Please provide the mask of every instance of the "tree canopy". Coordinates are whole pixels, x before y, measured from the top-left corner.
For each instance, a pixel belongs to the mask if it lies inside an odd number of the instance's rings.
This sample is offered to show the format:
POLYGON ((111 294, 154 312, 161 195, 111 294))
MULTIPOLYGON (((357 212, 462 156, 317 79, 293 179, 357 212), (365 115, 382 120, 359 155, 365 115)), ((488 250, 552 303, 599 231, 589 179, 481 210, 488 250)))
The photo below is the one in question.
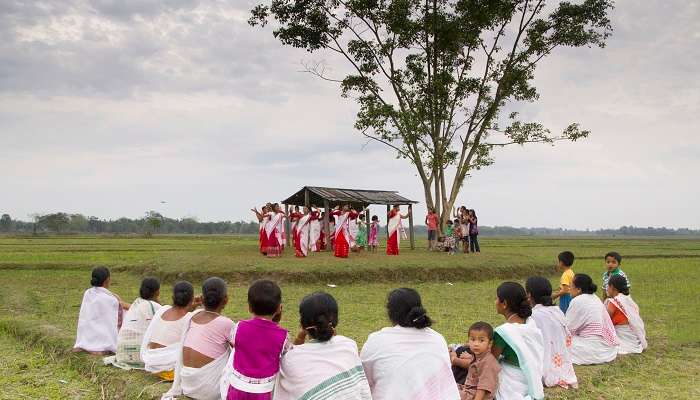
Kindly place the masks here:
POLYGON ((306 63, 306 71, 326 80, 338 83, 342 97, 354 97, 360 107, 354 125, 365 137, 384 144, 414 165, 422 183, 428 207, 435 207, 445 222, 465 181, 471 172, 493 163, 493 148, 526 143, 553 143, 559 140, 576 140, 588 136, 589 132, 573 122, 556 135, 540 122, 522 120, 517 112, 510 112, 506 119, 499 116, 509 102, 535 102, 539 97, 533 81, 537 64, 559 47, 603 46, 613 30, 608 15, 613 6, 612 0, 557 1, 549 4, 542 0, 273 0, 254 7, 249 23, 254 26, 273 22, 273 35, 285 45, 336 56, 343 60, 350 72, 340 77, 330 76, 323 62, 306 63))

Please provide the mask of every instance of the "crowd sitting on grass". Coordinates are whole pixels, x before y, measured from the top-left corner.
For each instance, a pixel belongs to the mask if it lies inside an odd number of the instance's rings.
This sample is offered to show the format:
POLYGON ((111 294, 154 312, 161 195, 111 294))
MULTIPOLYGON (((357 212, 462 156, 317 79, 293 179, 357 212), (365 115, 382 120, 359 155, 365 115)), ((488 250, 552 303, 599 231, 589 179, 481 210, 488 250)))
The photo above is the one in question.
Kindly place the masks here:
POLYGON ((516 282, 504 282, 496 288, 495 310, 505 321, 495 328, 481 320, 470 325, 464 345, 448 345, 443 336, 431 328, 433 322, 418 292, 409 288, 394 289, 388 294, 386 307, 389 326, 369 335, 361 351, 353 340, 339 334, 339 314, 337 301, 329 293, 317 292, 305 296, 299 305, 299 329, 294 337, 279 325, 282 315, 282 291, 274 281, 256 280, 248 288, 248 307, 252 318, 235 322, 221 314, 229 300, 226 282, 217 276, 205 279, 200 297, 189 282, 179 281, 173 286, 172 306, 159 304, 160 284, 156 278, 143 278, 138 298, 129 305, 109 290, 110 274, 106 267, 96 267, 92 272, 91 287, 85 291, 80 310, 75 350, 106 356, 105 362, 126 369, 143 369, 173 383, 161 399, 173 399, 182 396, 198 399, 258 400, 329 399, 377 400, 402 399, 478 400, 495 399, 544 399, 544 387, 576 388, 578 383, 573 365, 608 363, 621 354, 640 353, 647 348, 644 326, 637 305, 630 296, 628 279, 620 269, 621 257, 616 252, 605 255, 607 270, 604 275, 605 304, 596 295, 597 288, 589 275, 572 273, 573 253, 565 252, 559 255, 560 265, 564 270, 559 291, 554 294, 548 278, 528 277, 524 286, 516 282), (562 311, 552 300, 565 294, 573 296, 568 309, 562 311))

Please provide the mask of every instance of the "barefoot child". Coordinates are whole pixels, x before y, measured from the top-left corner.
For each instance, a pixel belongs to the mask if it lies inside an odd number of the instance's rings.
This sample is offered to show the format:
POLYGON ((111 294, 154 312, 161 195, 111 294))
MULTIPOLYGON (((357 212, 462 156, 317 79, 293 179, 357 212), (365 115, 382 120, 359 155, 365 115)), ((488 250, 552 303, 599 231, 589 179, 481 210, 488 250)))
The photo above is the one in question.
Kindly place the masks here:
POLYGON ((371 223, 369 229, 369 240, 368 245, 372 252, 376 252, 378 244, 378 238, 379 220, 377 215, 373 215, 371 223))
POLYGON ((616 252, 610 252, 605 255, 606 270, 603 274, 603 292, 602 296, 605 300, 608 296, 607 290, 610 277, 614 275, 619 275, 626 279, 628 289, 630 286, 629 280, 624 272, 620 268, 622 258, 620 254, 616 252))
POLYGON ((560 281, 560 290, 552 296, 552 300, 559 298, 559 309, 565 314, 568 308, 572 298, 570 291, 573 280, 575 274, 572 268, 575 258, 573 253, 569 251, 564 251, 558 255, 558 268, 563 271, 560 281))
POLYGON ((280 359, 288 346, 287 331, 278 325, 282 315, 281 290, 277 284, 269 280, 258 280, 251 285, 248 291, 248 298, 249 310, 254 315, 251 319, 239 321, 233 333, 233 351, 230 356, 224 372, 224 383, 228 382, 227 400, 270 400, 280 365, 280 359))
POLYGON ((491 352, 494 331, 490 324, 483 322, 476 322, 470 327, 468 332, 469 338, 469 350, 473 353, 473 357, 468 353, 462 353, 462 357, 458 358, 454 352, 451 352, 451 358, 453 365, 457 364, 467 366, 468 371, 464 386, 460 389, 460 396, 461 400, 493 400, 498 386, 498 376, 501 368, 495 357, 491 352))

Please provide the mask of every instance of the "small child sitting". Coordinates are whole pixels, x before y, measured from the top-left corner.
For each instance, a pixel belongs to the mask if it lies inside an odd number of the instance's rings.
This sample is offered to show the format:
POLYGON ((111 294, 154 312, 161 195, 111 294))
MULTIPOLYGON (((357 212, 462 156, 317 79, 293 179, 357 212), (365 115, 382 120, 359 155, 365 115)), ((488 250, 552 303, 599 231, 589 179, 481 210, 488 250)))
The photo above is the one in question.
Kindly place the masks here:
POLYGON ((602 292, 603 299, 608 298, 607 290, 610 277, 614 275, 619 275, 626 279, 628 289, 631 287, 629 280, 624 272, 620 268, 622 258, 620 254, 616 252, 610 252, 605 255, 606 270, 603 274, 602 281, 603 279, 602 292))
POLYGON ((461 357, 457 357, 456 352, 451 352, 452 365, 467 366, 468 370, 464 385, 460 389, 460 400, 493 400, 498 386, 498 376, 501 368, 498 362, 491 352, 494 334, 493 327, 489 324, 485 322, 476 322, 470 327, 468 332, 469 338, 468 346, 471 353, 463 352, 461 357))
POLYGON ((227 400, 247 399, 266 400, 272 399, 272 393, 280 365, 280 359, 291 344, 287 339, 287 331, 278 325, 282 315, 281 290, 277 284, 269 280, 258 280, 251 285, 248 291, 248 298, 249 310, 254 315, 251 319, 239 321, 233 334, 234 349, 227 365, 224 378, 228 380, 228 386, 227 400))
POLYGON ((444 251, 451 253, 449 254, 454 254, 456 243, 454 236, 454 228, 452 220, 448 220, 444 240, 444 251))

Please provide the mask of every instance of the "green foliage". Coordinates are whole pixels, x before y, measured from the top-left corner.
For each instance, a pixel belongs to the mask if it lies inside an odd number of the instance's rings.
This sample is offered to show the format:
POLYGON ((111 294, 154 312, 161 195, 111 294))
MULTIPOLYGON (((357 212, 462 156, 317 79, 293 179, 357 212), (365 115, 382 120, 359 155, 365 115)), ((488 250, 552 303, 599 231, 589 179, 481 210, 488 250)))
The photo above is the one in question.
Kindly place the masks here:
POLYGON ((0 231, 5 232, 9 232, 12 228, 13 222, 9 214, 3 214, 0 218, 0 231))
POLYGON ((365 136, 393 148, 399 157, 407 159, 415 166, 424 188, 427 206, 436 208, 445 222, 469 172, 494 163, 491 153, 494 148, 515 144, 536 143, 553 143, 559 140, 576 140, 588 136, 589 132, 572 123, 557 136, 540 123, 521 121, 512 113, 505 130, 498 127, 500 113, 510 102, 532 102, 538 100, 538 92, 532 83, 538 62, 559 47, 603 47, 612 30, 608 14, 614 6, 612 0, 586 0, 576 3, 561 0, 548 8, 542 0, 272 0, 253 8, 249 22, 253 26, 275 22, 273 34, 282 44, 337 56, 344 60, 352 72, 343 77, 333 79, 325 75, 325 69, 307 65, 307 71, 322 78, 339 82, 342 96, 355 98, 359 105, 355 126, 365 136), (451 183, 446 182, 446 175, 455 175, 451 183))

